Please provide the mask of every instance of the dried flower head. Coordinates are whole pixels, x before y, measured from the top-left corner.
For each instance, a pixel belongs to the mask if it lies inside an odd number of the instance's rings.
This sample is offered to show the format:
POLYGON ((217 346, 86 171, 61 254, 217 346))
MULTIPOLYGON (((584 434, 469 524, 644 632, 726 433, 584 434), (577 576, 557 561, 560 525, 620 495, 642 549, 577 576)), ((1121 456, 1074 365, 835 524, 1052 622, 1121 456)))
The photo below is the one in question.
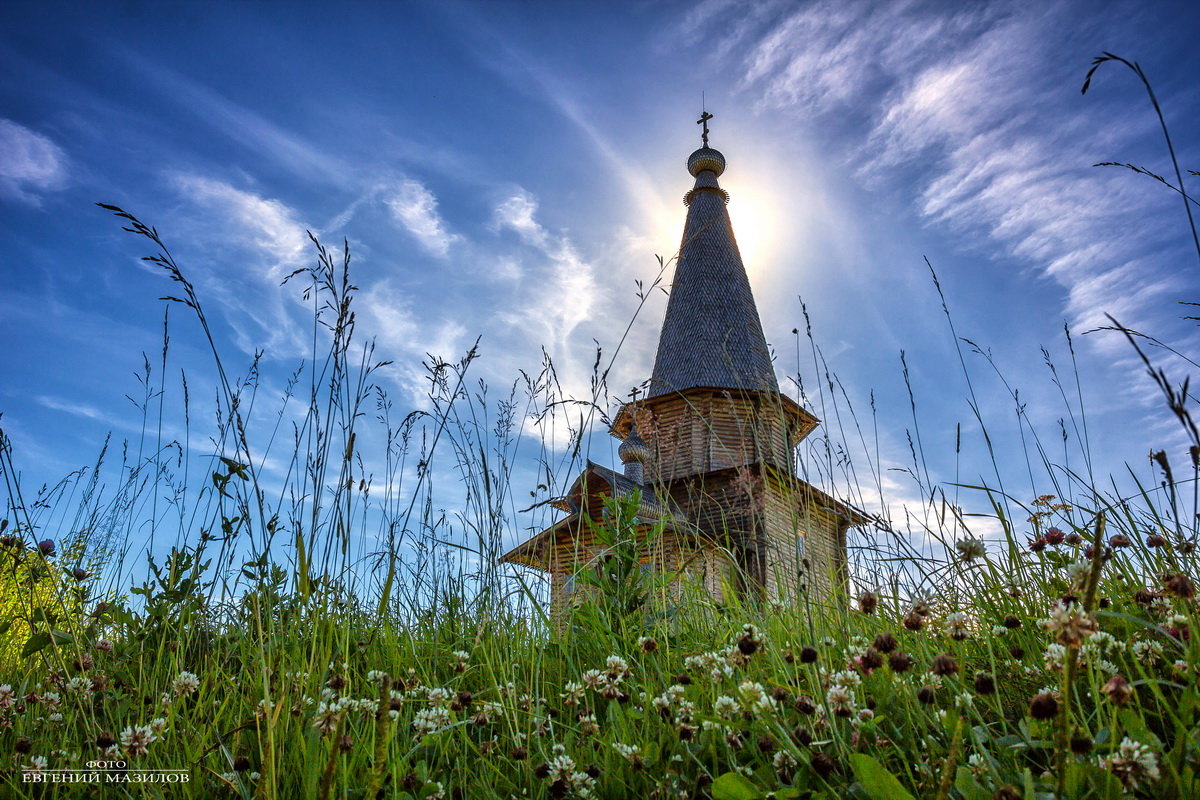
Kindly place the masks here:
POLYGON ((1101 691, 1107 696, 1109 700, 1119 705, 1123 705, 1129 702, 1135 694, 1135 691, 1126 678, 1118 674, 1113 676, 1106 682, 1101 691))
POLYGON ((859 609, 866 614, 874 614, 878 605, 878 598, 876 594, 870 591, 866 591, 858 596, 859 609))
POLYGON ((1034 719, 1043 720, 1050 719, 1056 716, 1059 710, 1059 704, 1055 697, 1050 692, 1041 692, 1033 697, 1030 702, 1030 714, 1034 719))
POLYGON ((935 657, 931 665, 930 672, 936 675, 943 676, 947 676, 955 674, 959 669, 957 661, 950 654, 942 654, 935 657))

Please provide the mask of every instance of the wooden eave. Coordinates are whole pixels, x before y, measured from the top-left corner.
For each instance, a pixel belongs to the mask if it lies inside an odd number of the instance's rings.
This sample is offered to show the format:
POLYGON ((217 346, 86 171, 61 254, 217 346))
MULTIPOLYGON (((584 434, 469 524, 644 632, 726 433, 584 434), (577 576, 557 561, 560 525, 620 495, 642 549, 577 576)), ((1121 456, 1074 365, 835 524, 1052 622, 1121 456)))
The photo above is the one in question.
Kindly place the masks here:
MULTIPOLYGON (((643 408, 652 408, 661 402, 679 397, 686 397, 698 394, 709 394, 749 400, 757 400, 765 404, 778 403, 783 411, 791 418, 789 437, 791 446, 795 446, 812 432, 820 423, 819 419, 793 399, 782 393, 716 387, 699 386, 638 401, 643 408)), ((631 428, 633 403, 625 403, 618 411, 610 427, 610 435, 622 440, 628 436, 631 428)))

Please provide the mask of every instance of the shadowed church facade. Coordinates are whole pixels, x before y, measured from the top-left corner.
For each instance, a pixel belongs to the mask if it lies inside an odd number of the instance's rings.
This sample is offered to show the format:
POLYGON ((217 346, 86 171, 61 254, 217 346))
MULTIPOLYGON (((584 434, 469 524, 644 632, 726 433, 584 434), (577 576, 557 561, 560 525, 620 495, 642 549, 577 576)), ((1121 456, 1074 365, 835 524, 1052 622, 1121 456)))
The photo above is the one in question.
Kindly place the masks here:
POLYGON ((671 593, 680 597, 688 584, 718 599, 731 590, 758 600, 831 602, 846 578, 846 530, 868 521, 861 513, 796 476, 795 448, 819 423, 811 413, 780 392, 756 306, 726 208, 730 196, 717 183, 726 166, 724 155, 708 146, 707 113, 702 116, 703 144, 686 162, 695 184, 685 196, 687 217, 647 396, 622 405, 609 430, 618 439, 622 473, 590 462, 565 495, 552 503, 567 515, 501 557, 502 561, 550 572, 552 617, 563 611, 574 593, 574 576, 604 552, 592 534, 592 526, 605 518, 605 499, 639 495, 634 527, 640 537, 661 524, 661 536, 645 537, 640 557, 647 568, 672 574, 671 593))

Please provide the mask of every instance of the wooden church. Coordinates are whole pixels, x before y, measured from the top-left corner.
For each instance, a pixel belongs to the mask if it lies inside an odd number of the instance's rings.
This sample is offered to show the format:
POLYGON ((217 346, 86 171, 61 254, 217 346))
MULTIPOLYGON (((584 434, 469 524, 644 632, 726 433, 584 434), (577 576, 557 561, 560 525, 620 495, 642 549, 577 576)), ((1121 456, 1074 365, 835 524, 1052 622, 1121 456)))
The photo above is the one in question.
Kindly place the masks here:
POLYGON ((846 580, 846 530, 867 522, 865 515, 796 476, 795 448, 820 422, 811 413, 780 391, 756 306, 726 208, 730 196, 717 183, 727 164, 723 154, 708 146, 707 113, 702 116, 703 146, 691 154, 686 165, 696 182, 684 199, 687 217, 647 395, 621 406, 610 428, 624 469, 620 473, 589 461, 566 495, 552 502, 567 515, 504 555, 501 561, 545 571, 551 575, 551 616, 559 616, 576 593, 576 575, 603 554, 604 547, 593 538, 593 525, 604 521, 606 497, 625 498, 637 492, 636 535, 644 537, 641 558, 645 568, 667 571, 675 598, 697 589, 719 600, 729 591, 772 602, 832 602, 846 580), (661 529, 661 535, 646 537, 651 529, 661 529))

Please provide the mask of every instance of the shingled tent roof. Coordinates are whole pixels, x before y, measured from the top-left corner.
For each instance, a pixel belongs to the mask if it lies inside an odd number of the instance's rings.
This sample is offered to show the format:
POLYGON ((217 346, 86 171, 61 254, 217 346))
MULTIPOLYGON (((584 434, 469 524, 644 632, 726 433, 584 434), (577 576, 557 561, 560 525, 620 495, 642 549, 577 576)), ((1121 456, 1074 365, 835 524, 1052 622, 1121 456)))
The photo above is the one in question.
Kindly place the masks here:
POLYGON ((649 398, 698 387, 756 391, 779 392, 777 382, 748 278, 738 249, 726 206, 728 194, 719 187, 718 178, 726 166, 723 154, 706 146, 694 152, 688 159, 688 169, 696 179, 694 188, 685 196, 688 214, 649 389, 649 398))

